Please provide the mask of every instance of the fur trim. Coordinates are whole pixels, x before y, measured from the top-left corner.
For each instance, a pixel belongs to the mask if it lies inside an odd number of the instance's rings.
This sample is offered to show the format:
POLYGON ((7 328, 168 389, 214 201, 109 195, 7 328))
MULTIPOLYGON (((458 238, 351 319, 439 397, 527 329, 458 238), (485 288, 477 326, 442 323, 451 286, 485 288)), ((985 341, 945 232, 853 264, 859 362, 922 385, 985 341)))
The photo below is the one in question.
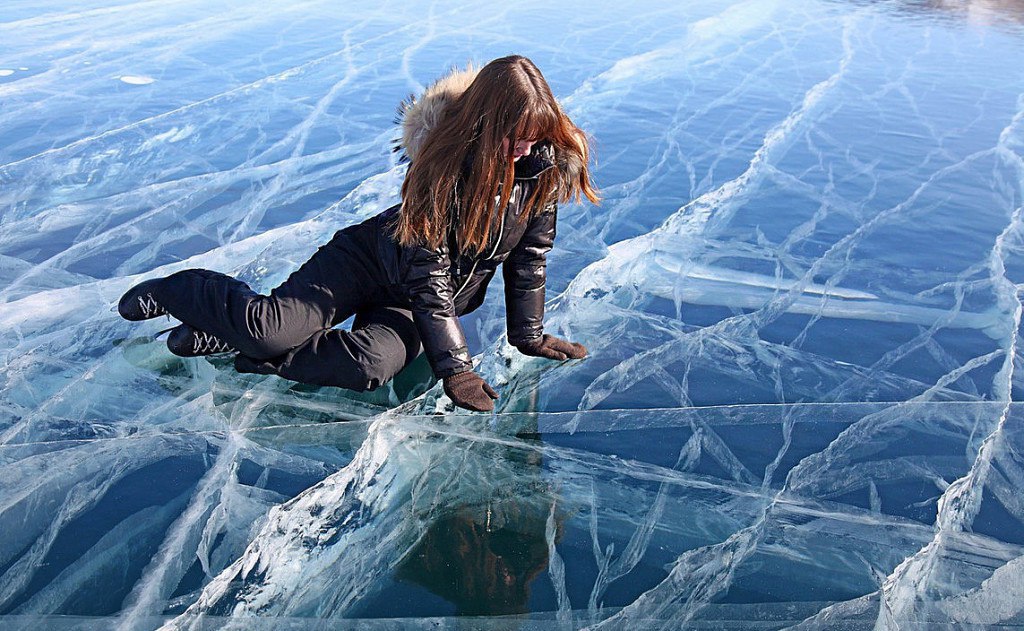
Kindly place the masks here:
POLYGON ((553 151, 555 154, 555 160, 565 182, 570 183, 574 182, 579 179, 579 175, 585 166, 582 159, 576 153, 560 151, 553 151))
POLYGON ((399 158, 402 162, 414 160, 428 132, 437 125, 440 116, 448 102, 464 92, 477 76, 479 70, 470 64, 464 69, 454 68, 426 88, 420 97, 411 94, 399 104, 395 121, 401 124, 403 137, 395 142, 394 151, 405 153, 399 158))

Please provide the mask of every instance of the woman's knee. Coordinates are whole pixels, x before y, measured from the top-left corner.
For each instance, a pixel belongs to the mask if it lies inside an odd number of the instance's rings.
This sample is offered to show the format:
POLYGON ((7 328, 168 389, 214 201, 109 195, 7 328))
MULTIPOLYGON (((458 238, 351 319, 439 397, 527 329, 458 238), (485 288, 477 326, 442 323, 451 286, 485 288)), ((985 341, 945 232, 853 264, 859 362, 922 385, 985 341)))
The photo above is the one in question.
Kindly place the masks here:
POLYGON ((239 372, 266 374, 273 374, 292 381, 319 386, 337 387, 360 392, 374 390, 388 382, 392 376, 374 366, 351 362, 340 362, 333 364, 311 362, 306 358, 288 355, 276 358, 257 358, 241 354, 236 357, 235 366, 239 372))
POLYGON ((174 303, 181 302, 191 296, 198 288, 198 284, 207 279, 208 270, 198 269, 185 269, 171 274, 162 278, 159 282, 155 284, 152 293, 154 298, 165 307, 174 303))
POLYGON ((358 365, 357 376, 361 391, 372 391, 391 381, 396 374, 401 370, 401 366, 396 367, 392 364, 371 363, 358 365))
POLYGON ((237 305, 243 312, 246 336, 244 353, 259 360, 280 356, 308 343, 317 344, 317 335, 325 333, 329 329, 328 314, 320 305, 313 302, 305 303, 299 301, 282 299, 277 297, 254 294, 249 297, 243 305, 237 305))
POLYGON ((288 353, 293 348, 283 344, 272 338, 266 338, 252 337, 241 342, 237 345, 242 353, 255 360, 268 360, 280 357, 288 353))
POLYGON ((367 326, 350 331, 331 329, 317 331, 291 349, 280 351, 281 340, 273 338, 253 340, 252 348, 240 349, 242 354, 259 361, 270 360, 278 375, 291 380, 318 385, 341 387, 357 391, 373 390, 387 383, 419 354, 421 346, 414 330, 401 332, 381 322, 373 322, 367 326))
POLYGON ((354 359, 342 354, 333 357, 331 362, 316 362, 306 361, 297 354, 280 375, 299 381, 327 386, 339 387, 359 392, 372 391, 388 383, 404 366, 400 357, 383 358, 379 357, 354 359))

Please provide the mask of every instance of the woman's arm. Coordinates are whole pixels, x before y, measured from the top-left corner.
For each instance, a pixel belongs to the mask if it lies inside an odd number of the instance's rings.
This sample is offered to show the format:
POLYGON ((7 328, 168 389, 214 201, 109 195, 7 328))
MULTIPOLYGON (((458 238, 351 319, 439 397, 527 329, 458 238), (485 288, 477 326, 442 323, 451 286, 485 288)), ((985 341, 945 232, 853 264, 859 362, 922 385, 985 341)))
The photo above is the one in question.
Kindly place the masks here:
POLYGON ((556 233, 557 204, 551 203, 531 219, 522 237, 502 265, 506 308, 507 337, 510 344, 517 345, 542 337, 546 278, 546 256, 552 247, 556 233))
POLYGON ((449 273, 450 261, 447 244, 443 244, 438 250, 416 245, 404 248, 408 267, 406 282, 412 313, 428 360, 435 375, 439 379, 473 369, 464 332, 455 311, 452 285, 449 273))
POLYGON ((436 377, 443 382, 444 391, 457 406, 476 411, 489 411, 494 409, 493 400, 498 398, 498 394, 474 372, 464 333, 455 312, 452 285, 449 274, 450 262, 447 245, 435 250, 424 247, 405 248, 409 269, 406 279, 413 317, 429 362, 436 377))
POLYGON ((556 232, 557 204, 552 202, 530 221, 523 236, 503 264, 503 276, 505 284, 507 331, 508 342, 524 354, 558 360, 578 359, 588 356, 585 346, 544 333, 543 323, 546 279, 546 256, 552 247, 556 232))

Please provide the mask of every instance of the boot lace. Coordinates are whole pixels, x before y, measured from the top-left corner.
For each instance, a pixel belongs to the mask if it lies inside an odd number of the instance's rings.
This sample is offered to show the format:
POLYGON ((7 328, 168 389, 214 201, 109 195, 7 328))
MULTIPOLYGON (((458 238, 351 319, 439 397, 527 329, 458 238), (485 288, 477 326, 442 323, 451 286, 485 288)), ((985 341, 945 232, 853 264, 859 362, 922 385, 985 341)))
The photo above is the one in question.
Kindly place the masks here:
POLYGON ((166 312, 157 302, 150 293, 146 293, 146 294, 138 296, 138 301, 142 312, 145 318, 150 318, 165 314, 166 312))
POLYGON ((194 345, 194 352, 197 354, 207 354, 220 353, 233 351, 236 350, 222 340, 211 334, 202 331, 196 330, 193 337, 194 345))

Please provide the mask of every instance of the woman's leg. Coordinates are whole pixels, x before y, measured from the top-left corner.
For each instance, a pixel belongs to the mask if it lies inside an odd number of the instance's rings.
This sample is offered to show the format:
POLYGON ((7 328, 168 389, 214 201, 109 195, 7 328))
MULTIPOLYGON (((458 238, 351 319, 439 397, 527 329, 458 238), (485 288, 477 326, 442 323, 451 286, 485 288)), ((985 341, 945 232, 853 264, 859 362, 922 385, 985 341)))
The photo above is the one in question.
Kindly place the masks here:
POLYGON ((295 286, 287 295, 279 297, 259 295, 243 282, 221 273, 200 269, 189 269, 167 276, 152 292, 154 298, 174 317, 195 328, 215 336, 241 352, 257 357, 274 357, 307 340, 314 332, 329 326, 335 309, 316 287, 308 287, 305 291, 295 286))
POLYGON ((200 269, 185 270, 168 276, 155 286, 152 293, 156 301, 174 317, 195 328, 215 336, 254 360, 277 357, 303 344, 316 334, 349 317, 364 300, 365 291, 375 283, 365 275, 366 264, 349 244, 346 235, 339 233, 267 296, 259 294, 243 282, 221 273, 200 269))
POLYGON ((372 390, 387 382, 418 356, 423 348, 410 310, 393 307, 374 307, 357 313, 351 331, 334 329, 317 331, 305 343, 282 356, 264 361, 241 354, 236 358, 235 365, 238 371, 277 375, 290 380, 319 385, 336 386, 358 391, 372 390))

